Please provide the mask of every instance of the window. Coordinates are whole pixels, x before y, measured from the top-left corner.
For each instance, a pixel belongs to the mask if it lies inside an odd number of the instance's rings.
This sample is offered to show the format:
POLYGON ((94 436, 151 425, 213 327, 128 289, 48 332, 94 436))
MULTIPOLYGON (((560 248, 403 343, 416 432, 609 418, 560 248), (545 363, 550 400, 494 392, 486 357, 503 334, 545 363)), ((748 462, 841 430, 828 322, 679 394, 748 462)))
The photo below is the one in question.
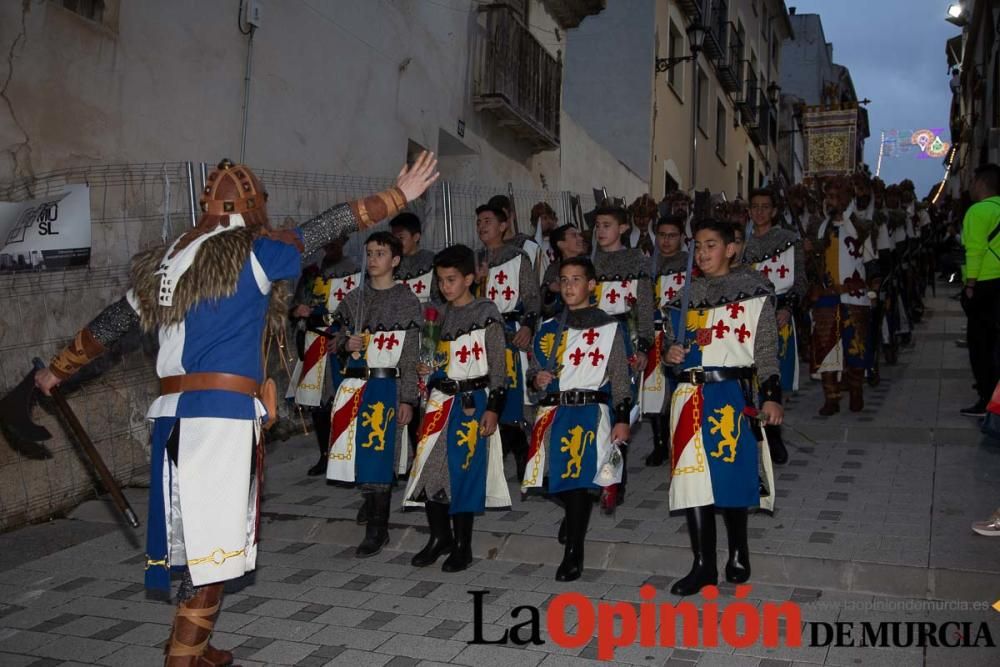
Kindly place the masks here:
POLYGON ((707 136, 709 124, 709 79, 700 66, 697 68, 698 84, 698 94, 696 102, 696 116, 699 129, 707 136))
POLYGON ((767 44, 769 29, 770 28, 767 8, 766 4, 762 4, 760 17, 761 35, 762 40, 767 44))
POLYGON ((62 6, 69 10, 97 23, 102 23, 104 16, 104 0, 61 0, 62 6))
POLYGON ((722 100, 718 98, 716 109, 716 153, 720 160, 725 163, 726 142, 727 130, 726 109, 722 100))
POLYGON ((755 161, 751 153, 748 157, 747 184, 747 191, 748 193, 754 189, 754 180, 756 168, 755 167, 755 161))
POLYGON ((771 67, 775 70, 779 70, 780 41, 776 37, 772 36, 771 47, 771 67))
POLYGON ((736 195, 737 199, 743 199, 744 197, 743 185, 744 179, 744 173, 742 164, 737 164, 737 190, 736 195))
POLYGON ((754 16, 758 15, 758 0, 751 0, 751 6, 754 16))
MULTIPOLYGON (((673 21, 670 21, 667 51, 667 56, 672 59, 681 56, 684 48, 684 39, 682 34, 673 21)), ((674 66, 667 71, 667 82, 680 97, 683 84, 683 68, 680 66, 674 66)))

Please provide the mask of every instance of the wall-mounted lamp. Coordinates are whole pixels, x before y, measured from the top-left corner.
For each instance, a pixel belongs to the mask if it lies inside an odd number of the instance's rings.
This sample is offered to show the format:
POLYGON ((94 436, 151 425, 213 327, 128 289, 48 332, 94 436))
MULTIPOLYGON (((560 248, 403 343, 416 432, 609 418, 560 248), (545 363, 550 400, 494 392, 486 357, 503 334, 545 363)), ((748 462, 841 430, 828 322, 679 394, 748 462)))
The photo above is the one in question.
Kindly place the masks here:
POLYGON ((954 3, 949 5, 947 12, 947 16, 945 20, 959 27, 963 27, 967 24, 968 20, 967 12, 963 3, 954 3))
POLYGON ((655 61, 656 72, 664 72, 668 71, 677 65, 683 62, 694 60, 702 48, 705 35, 707 30, 705 26, 696 22, 689 25, 686 31, 689 43, 690 55, 686 56, 663 58, 657 58, 655 61))
POLYGON ((776 82, 772 81, 766 88, 768 98, 772 104, 776 105, 778 103, 780 94, 781 88, 776 82))

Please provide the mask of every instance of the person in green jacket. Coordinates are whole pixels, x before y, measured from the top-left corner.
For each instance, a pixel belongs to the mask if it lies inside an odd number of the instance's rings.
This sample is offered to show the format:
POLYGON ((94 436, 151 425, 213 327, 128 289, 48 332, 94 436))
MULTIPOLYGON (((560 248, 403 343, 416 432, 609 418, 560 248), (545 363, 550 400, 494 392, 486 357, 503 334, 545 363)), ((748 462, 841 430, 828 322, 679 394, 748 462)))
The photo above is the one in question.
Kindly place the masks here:
POLYGON ((965 250, 964 278, 966 283, 960 300, 968 319, 967 330, 968 349, 979 398, 975 404, 960 411, 965 416, 984 417, 987 404, 1000 378, 1000 166, 991 163, 980 166, 976 170, 970 193, 976 203, 967 210, 963 221, 962 240, 965 250))

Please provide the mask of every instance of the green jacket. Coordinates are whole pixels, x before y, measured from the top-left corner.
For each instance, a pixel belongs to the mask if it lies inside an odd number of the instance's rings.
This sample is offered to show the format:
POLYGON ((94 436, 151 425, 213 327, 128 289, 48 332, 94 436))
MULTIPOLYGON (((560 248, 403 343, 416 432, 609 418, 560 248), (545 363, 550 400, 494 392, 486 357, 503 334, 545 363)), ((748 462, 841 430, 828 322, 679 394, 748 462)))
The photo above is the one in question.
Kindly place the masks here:
POLYGON ((963 220, 962 241, 965 248, 965 256, 964 275, 966 280, 971 279, 979 281, 1000 279, 1000 232, 988 243, 987 238, 1000 223, 1000 196, 993 196, 978 202, 969 208, 963 220))

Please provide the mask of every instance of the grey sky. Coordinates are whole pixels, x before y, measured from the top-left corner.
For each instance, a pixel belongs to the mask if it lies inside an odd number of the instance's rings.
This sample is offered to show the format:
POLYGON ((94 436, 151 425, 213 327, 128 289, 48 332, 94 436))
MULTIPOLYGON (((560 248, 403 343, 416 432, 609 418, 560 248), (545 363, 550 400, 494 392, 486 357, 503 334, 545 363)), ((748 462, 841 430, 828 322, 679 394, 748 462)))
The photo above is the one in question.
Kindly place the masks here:
MULTIPOLYGON (((944 45, 946 40, 959 33, 959 29, 944 20, 949 2, 945 0, 785 0, 788 6, 797 8, 798 14, 819 13, 826 37, 833 45, 834 61, 849 68, 859 97, 873 100, 868 107, 872 134, 865 146, 866 162, 875 170, 881 130, 943 128, 945 140, 950 140, 948 125, 951 97, 944 45)), ((921 160, 911 155, 883 160, 881 175, 888 184, 909 177, 915 184, 921 198, 943 175, 943 161, 935 159, 921 160)))

